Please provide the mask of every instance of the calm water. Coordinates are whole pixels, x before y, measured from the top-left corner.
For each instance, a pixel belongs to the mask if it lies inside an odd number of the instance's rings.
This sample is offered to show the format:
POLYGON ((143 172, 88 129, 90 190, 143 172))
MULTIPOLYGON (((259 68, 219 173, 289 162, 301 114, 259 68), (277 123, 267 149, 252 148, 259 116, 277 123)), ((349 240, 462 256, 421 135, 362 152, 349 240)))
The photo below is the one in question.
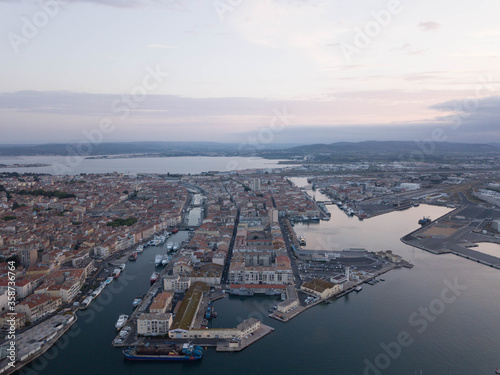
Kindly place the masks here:
POLYGON ((109 173, 113 172, 126 173, 191 173, 195 174, 210 171, 225 171, 247 169, 284 167, 278 164, 279 160, 269 160, 260 158, 248 157, 180 157, 150 158, 97 159, 71 158, 60 156, 25 156, 10 160, 0 160, 0 164, 51 164, 47 167, 25 168, 0 168, 0 171, 58 174, 76 175, 82 173, 109 173))
POLYGON ((500 257, 500 245, 494 243, 490 243, 484 242, 482 243, 478 243, 478 247, 475 247, 471 249, 477 251, 493 256, 498 257, 500 257))
MULTIPOLYGON (((360 293, 347 296, 327 305, 316 306, 285 324, 267 318, 267 309, 278 301, 269 297, 242 298, 229 297, 215 303, 218 316, 212 323, 214 327, 233 327, 244 319, 252 316, 275 328, 275 332, 240 353, 217 353, 210 348, 200 363, 133 363, 125 361, 119 349, 112 348, 110 344, 115 334, 114 324, 119 314, 131 311, 131 302, 136 296, 145 292, 149 286, 149 277, 154 268, 153 259, 158 249, 148 247, 135 263, 130 261, 122 277, 111 284, 117 287, 126 282, 127 287, 108 295, 105 291, 87 311, 78 313, 80 318, 71 335, 67 335, 48 355, 50 359, 43 358, 27 369, 25 373, 53 375, 122 374, 243 374, 314 374, 354 375, 363 374, 367 361, 373 363, 384 352, 380 344, 390 345, 402 331, 407 332, 412 343, 388 361, 388 367, 381 374, 464 375, 493 374, 495 367, 500 366, 499 304, 500 296, 500 272, 453 255, 436 256, 402 244, 399 238, 418 227, 417 221, 424 215, 434 218, 446 213, 448 209, 421 205, 420 207, 393 213, 363 221, 348 217, 334 206, 329 206, 332 214, 331 221, 315 224, 295 226, 297 232, 306 236, 309 248, 341 249, 351 247, 364 247, 370 250, 390 249, 416 265, 413 269, 398 269, 385 274, 386 281, 373 286, 365 285, 360 293), (442 304, 445 309, 436 311, 446 280, 453 282, 455 278, 466 287, 452 303, 442 304), (409 318, 430 305, 437 313, 429 317, 433 319, 426 327, 410 325, 409 318)), ((371 370, 366 374, 377 374, 371 370)))

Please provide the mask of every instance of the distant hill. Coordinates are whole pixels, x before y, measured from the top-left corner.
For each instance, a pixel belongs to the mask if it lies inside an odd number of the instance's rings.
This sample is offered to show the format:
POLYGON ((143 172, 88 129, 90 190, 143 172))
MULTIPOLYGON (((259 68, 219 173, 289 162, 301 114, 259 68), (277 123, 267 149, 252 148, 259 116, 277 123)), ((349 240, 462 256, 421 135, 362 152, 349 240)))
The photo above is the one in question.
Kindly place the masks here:
MULTIPOLYGON (((201 155, 215 153, 229 154, 233 155, 239 153, 240 144, 236 143, 196 142, 105 142, 94 145, 89 149, 90 143, 85 143, 85 147, 80 146, 74 143, 61 144, 57 143, 52 144, 32 145, 0 145, 0 156, 19 156, 42 155, 67 155, 74 154, 74 150, 82 147, 84 153, 91 156, 100 155, 135 154, 160 154, 168 156, 201 155)), ((290 145, 273 145, 274 150, 292 146, 290 145)))
POLYGON ((376 153, 380 154, 389 153, 406 153, 414 151, 433 150, 438 153, 474 154, 475 153, 499 153, 498 146, 487 144, 474 144, 460 143, 438 142, 431 144, 422 143, 407 141, 365 141, 356 143, 346 142, 341 142, 329 144, 318 144, 294 147, 285 151, 292 153, 310 153, 315 154, 328 153, 332 154, 337 153, 376 153))

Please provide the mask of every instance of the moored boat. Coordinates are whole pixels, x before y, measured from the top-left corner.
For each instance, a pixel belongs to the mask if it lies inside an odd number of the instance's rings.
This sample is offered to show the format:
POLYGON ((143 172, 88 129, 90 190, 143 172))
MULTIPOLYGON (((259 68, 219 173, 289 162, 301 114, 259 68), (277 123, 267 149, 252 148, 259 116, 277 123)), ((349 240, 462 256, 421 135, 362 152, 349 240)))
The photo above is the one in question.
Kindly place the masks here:
POLYGON ((134 308, 138 306, 141 302, 142 300, 141 298, 137 298, 133 301, 132 305, 134 308))
POLYGON ((135 261, 137 258, 138 254, 137 252, 133 252, 129 255, 128 259, 131 261, 135 261))
POLYGON ((121 329, 126 323, 129 317, 128 315, 123 314, 121 315, 120 315, 115 325, 116 329, 121 329))
POLYGON ((124 349, 123 353, 126 359, 133 360, 165 361, 191 361, 200 360, 203 356, 203 348, 199 346, 195 346, 191 344, 183 344, 182 346, 174 344, 167 344, 169 345, 156 346, 144 346, 124 349))
POLYGON ((115 268, 112 274, 113 278, 118 278, 119 274, 120 276, 121 270, 120 268, 116 268, 116 270, 115 268))
POLYGON ((162 262, 163 256, 161 254, 157 254, 155 257, 155 266, 159 266, 162 262))
POLYGON ((150 280, 151 284, 155 283, 158 279, 160 275, 158 272, 155 272, 151 275, 150 280))

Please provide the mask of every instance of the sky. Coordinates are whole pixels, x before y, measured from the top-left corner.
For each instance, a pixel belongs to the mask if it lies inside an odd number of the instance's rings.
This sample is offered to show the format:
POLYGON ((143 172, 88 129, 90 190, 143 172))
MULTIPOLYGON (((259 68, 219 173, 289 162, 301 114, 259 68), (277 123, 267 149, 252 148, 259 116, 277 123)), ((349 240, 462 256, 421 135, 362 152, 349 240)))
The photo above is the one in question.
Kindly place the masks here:
POLYGON ((493 0, 388 1, 368 0, 75 0, 0 0, 0 144, 79 142, 100 131, 99 141, 188 141, 287 143, 330 143, 342 141, 384 140, 445 141, 488 143, 499 142, 500 94, 500 2, 493 0))

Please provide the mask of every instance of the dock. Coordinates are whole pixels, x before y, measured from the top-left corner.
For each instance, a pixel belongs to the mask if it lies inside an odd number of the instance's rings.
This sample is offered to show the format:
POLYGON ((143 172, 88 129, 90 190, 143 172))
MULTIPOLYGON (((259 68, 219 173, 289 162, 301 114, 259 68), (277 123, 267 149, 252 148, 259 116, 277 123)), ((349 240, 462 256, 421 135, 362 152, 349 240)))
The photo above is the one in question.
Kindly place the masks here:
POLYGON ((261 324, 260 328, 254 332, 250 335, 245 337, 240 340, 225 341, 217 343, 216 351, 221 352, 238 352, 246 348, 265 336, 271 333, 275 329, 271 327, 263 324, 261 324))

